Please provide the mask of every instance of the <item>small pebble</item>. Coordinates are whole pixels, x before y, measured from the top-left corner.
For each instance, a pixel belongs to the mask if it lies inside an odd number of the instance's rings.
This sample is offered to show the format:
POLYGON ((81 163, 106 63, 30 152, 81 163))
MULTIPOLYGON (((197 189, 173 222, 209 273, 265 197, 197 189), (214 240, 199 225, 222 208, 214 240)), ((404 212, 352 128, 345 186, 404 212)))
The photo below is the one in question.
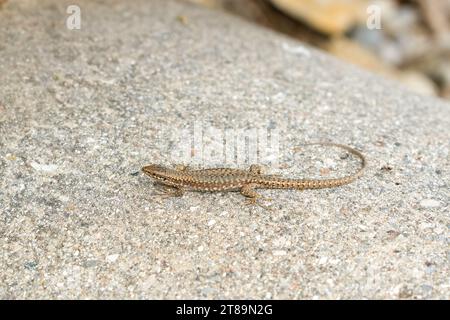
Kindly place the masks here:
POLYGON ((286 43, 283 43, 282 46, 283 50, 290 53, 295 54, 304 55, 302 56, 309 57, 310 55, 310 51, 303 46, 299 45, 294 46, 293 44, 292 46, 286 43))
POLYGON ((425 199, 420 202, 420 206, 424 208, 435 208, 440 206, 440 202, 436 200, 432 199, 425 199))

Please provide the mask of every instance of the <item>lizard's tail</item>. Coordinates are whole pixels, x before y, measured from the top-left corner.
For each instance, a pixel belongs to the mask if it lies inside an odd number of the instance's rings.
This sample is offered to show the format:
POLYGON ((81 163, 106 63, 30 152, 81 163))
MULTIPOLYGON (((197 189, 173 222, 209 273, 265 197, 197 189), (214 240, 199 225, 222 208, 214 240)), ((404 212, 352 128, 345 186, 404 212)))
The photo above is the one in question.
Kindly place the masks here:
POLYGON ((331 179, 303 180, 299 180, 298 189, 314 189, 336 187, 341 186, 350 183, 360 177, 363 173, 366 167, 367 163, 366 159, 362 153, 348 146, 340 144, 335 143, 323 142, 318 143, 309 143, 305 145, 313 145, 332 146, 341 148, 358 157, 361 161, 361 165, 358 171, 348 176, 340 178, 331 179))

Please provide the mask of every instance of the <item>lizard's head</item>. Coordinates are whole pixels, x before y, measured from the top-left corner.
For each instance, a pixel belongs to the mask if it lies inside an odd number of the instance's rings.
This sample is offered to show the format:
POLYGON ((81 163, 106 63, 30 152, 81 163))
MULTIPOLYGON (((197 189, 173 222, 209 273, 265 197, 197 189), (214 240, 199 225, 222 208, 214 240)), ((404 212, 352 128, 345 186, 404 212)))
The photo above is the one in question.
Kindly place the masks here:
POLYGON ((173 170, 163 166, 155 164, 152 164, 145 166, 141 169, 145 174, 153 178, 162 181, 166 181, 169 177, 170 179, 170 175, 173 171, 173 170))

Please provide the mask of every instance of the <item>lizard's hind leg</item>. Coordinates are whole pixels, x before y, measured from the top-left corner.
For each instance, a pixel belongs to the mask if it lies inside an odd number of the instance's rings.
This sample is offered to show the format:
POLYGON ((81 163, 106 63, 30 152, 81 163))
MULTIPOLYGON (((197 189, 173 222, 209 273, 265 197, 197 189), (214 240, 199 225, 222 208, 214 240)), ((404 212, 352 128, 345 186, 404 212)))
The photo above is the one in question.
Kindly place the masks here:
POLYGON ((250 173, 258 175, 264 174, 265 168, 263 166, 256 164, 252 164, 249 169, 250 173))
POLYGON ((180 171, 188 171, 190 170, 189 166, 180 164, 176 164, 178 165, 175 165, 175 170, 180 171))
POLYGON ((267 176, 265 177, 271 178, 280 177, 280 175, 276 174, 266 174, 267 168, 261 165, 256 164, 252 164, 249 168, 248 172, 249 171, 252 174, 257 175, 261 175, 265 174, 267 176))
POLYGON ((255 191, 255 189, 256 185, 250 184, 243 186, 240 191, 243 196, 247 197, 246 202, 247 205, 257 205, 265 209, 270 210, 272 210, 271 209, 263 205, 258 202, 258 199, 271 201, 269 200, 272 200, 268 198, 264 198, 259 194, 255 191))

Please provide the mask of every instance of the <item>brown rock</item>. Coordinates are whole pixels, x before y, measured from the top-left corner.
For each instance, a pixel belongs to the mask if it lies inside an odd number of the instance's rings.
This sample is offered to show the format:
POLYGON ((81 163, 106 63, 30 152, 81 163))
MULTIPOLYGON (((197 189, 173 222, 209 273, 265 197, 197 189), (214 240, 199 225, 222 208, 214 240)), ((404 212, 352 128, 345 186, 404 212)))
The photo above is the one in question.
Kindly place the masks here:
POLYGON ((366 1, 362 0, 304 0, 300 1, 296 0, 270 0, 277 8, 289 15, 308 24, 310 26, 320 32, 331 35, 341 34, 348 30, 350 27, 357 23, 358 19, 361 15, 361 12, 365 12, 366 5, 366 1))
POLYGON ((437 89, 433 82, 427 77, 423 74, 419 72, 411 71, 406 71, 399 73, 399 79, 402 83, 415 92, 423 94, 432 96, 437 95, 437 89))
POLYGON ((358 65, 366 69, 379 73, 388 75, 392 75, 393 71, 387 66, 373 53, 369 50, 355 42, 345 38, 334 38, 324 49, 336 56, 351 63, 358 65))

